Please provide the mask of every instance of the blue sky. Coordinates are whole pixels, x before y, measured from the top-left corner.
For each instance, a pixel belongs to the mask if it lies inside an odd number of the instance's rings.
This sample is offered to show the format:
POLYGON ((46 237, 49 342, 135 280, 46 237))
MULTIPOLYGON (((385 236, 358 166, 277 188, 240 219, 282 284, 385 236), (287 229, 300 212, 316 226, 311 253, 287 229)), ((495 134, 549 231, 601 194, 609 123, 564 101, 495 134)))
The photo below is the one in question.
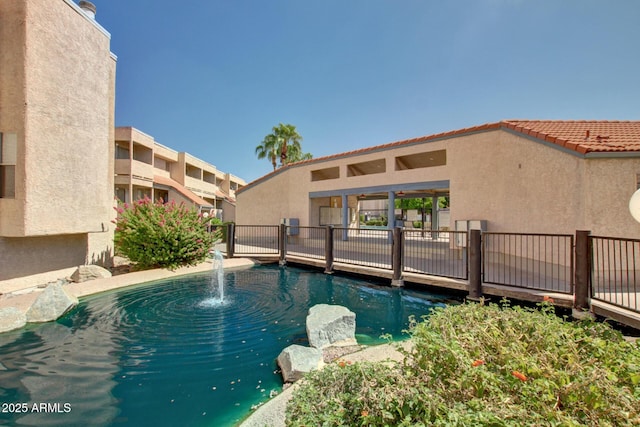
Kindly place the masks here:
POLYGON ((278 122, 294 124, 303 138, 303 149, 318 157, 404 139, 514 118, 572 120, 589 119, 640 120, 640 0, 241 0, 173 1, 143 0, 91 0, 97 6, 97 20, 111 35, 111 51, 118 56, 116 86, 116 126, 133 126, 153 136, 159 142, 180 151, 186 151, 250 182, 272 170, 269 161, 256 159, 254 149, 278 122))

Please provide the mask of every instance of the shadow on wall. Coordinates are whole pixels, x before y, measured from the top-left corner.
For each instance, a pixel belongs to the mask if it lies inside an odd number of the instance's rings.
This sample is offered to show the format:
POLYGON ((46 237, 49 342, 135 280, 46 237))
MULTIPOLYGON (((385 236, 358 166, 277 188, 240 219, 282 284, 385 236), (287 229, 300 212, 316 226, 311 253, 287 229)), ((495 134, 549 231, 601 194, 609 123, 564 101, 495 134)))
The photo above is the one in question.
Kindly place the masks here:
MULTIPOLYGON (((87 234, 82 234, 33 237, 20 238, 0 237, 0 280, 6 280, 68 268, 84 264, 87 258, 87 234)), ((106 255, 102 254, 98 257, 106 259, 106 255)))
POLYGON ((93 253, 90 260, 86 264, 93 264, 109 269, 113 266, 113 248, 109 248, 99 253, 93 253))

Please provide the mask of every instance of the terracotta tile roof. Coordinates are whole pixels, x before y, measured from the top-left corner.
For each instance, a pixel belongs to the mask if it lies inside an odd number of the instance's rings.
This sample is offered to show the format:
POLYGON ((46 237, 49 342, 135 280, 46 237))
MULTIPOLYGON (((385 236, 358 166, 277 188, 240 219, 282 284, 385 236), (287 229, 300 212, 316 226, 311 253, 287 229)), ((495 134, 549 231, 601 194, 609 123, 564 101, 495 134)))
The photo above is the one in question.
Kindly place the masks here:
POLYGON ((339 153, 294 163, 270 173, 249 183, 237 192, 241 192, 257 183, 281 172, 289 167, 329 160, 399 147, 405 145, 459 136, 472 133, 490 130, 507 129, 531 137, 566 148, 581 154, 615 152, 640 152, 640 121, 611 121, 593 120, 567 121, 545 120, 528 120, 512 119, 430 135, 339 153))
POLYGON ((509 120, 501 122, 502 126, 538 139, 562 146, 582 154, 610 152, 640 152, 640 121, 555 121, 533 120, 509 120))

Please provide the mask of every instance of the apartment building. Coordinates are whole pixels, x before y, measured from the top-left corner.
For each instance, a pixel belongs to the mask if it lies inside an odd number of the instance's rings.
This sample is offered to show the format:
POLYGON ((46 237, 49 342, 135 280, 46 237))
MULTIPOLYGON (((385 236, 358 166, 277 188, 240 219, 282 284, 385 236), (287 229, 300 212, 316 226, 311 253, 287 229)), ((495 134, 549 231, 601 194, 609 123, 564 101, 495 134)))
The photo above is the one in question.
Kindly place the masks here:
POLYGON ((183 202, 197 206, 200 210, 224 221, 235 221, 235 195, 237 190, 244 185, 245 181, 231 174, 220 171, 214 166, 185 152, 178 152, 155 141, 153 137, 137 129, 130 127, 118 127, 115 131, 115 195, 121 201, 129 203, 146 197, 156 200, 183 202))
POLYGON ((115 56, 110 52, 110 34, 96 22, 94 5, 81 1, 82 7, 70 0, 1 0, 0 5, 0 143, 0 281, 53 271, 72 270, 75 266, 87 263, 107 264, 111 262, 113 247, 113 205, 115 56))

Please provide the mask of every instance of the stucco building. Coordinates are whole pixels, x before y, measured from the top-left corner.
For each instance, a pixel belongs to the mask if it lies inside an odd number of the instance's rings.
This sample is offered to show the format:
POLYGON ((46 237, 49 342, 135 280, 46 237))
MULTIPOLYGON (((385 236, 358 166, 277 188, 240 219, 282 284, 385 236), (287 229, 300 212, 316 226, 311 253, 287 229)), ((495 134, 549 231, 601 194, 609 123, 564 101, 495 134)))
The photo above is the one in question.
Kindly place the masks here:
POLYGON ((0 178, 0 280, 64 269, 82 264, 109 262, 112 256, 113 236, 113 204, 115 56, 110 52, 110 34, 95 21, 95 9, 84 10, 71 0, 1 0, 0 5, 0 125, 1 145, 0 178))
POLYGON ((358 227, 361 200, 386 198, 390 207, 389 217, 393 216, 394 200, 400 198, 449 197, 450 205, 448 222, 452 230, 458 220, 485 220, 488 231, 534 233, 573 233, 577 230, 588 230, 597 235, 640 238, 640 227, 628 211, 629 200, 640 184, 640 121, 552 121, 507 120, 499 122, 391 143, 291 164, 250 183, 237 192, 237 224, 279 224, 283 218, 297 218, 301 225, 317 226, 327 224, 327 216, 337 217, 340 226, 358 227))
POLYGON ((213 165, 184 152, 178 152, 155 141, 153 137, 131 127, 118 127, 115 131, 115 195, 121 202, 129 202, 147 197, 153 200, 161 199, 165 202, 171 200, 197 206, 202 212, 206 212, 224 221, 233 221, 235 217, 235 197, 237 189, 246 184, 244 180, 231 174, 220 171, 213 165))

